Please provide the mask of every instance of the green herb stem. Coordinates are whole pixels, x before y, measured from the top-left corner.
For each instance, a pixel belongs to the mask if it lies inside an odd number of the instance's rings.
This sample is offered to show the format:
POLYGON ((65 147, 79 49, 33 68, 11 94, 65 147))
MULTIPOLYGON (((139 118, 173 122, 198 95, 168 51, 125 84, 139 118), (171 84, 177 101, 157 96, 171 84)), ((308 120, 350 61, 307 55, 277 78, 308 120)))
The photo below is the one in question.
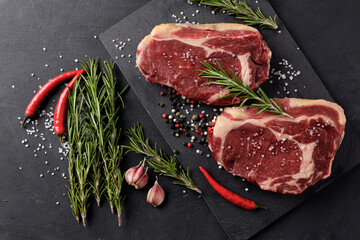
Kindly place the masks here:
POLYGON ((240 109, 248 100, 253 100, 256 102, 249 105, 249 107, 261 109, 256 113, 259 114, 264 111, 273 113, 278 115, 277 117, 285 116, 292 118, 290 115, 285 112, 281 106, 276 98, 270 99, 260 87, 258 89, 256 94, 249 86, 244 84, 236 75, 232 70, 230 70, 232 77, 227 74, 218 61, 217 66, 219 70, 214 66, 206 62, 200 62, 207 68, 204 70, 200 70, 200 76, 205 78, 216 79, 216 81, 207 82, 204 84, 211 84, 222 85, 226 87, 222 91, 229 90, 231 93, 224 96, 221 98, 233 97, 233 101, 237 98, 242 98, 242 101, 239 107, 240 109))
POLYGON ((216 10, 226 12, 230 15, 235 15, 235 18, 243 20, 244 24, 249 25, 259 25, 263 28, 277 29, 278 27, 276 20, 276 14, 273 18, 271 17, 266 18, 262 12, 259 7, 255 11, 251 9, 251 8, 245 1, 229 0, 190 0, 193 2, 198 2, 205 6, 215 7, 216 10))
POLYGON ((147 138, 146 140, 142 128, 138 123, 137 125, 129 129, 126 133, 130 140, 130 146, 124 146, 128 152, 132 151, 136 153, 145 155, 146 156, 145 160, 149 167, 161 175, 167 176, 175 179, 172 183, 184 186, 191 190, 195 191, 200 194, 202 194, 201 190, 195 185, 190 176, 189 168, 185 169, 179 164, 175 155, 169 157, 160 150, 157 150, 156 144, 152 148, 147 138))

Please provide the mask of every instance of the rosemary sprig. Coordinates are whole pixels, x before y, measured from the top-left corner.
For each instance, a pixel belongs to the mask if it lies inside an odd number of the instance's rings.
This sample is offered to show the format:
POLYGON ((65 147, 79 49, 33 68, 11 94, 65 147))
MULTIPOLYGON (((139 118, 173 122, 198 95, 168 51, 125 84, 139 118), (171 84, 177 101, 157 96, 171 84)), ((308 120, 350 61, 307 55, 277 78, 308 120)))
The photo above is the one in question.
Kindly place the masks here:
MULTIPOLYGON (((76 82, 73 91, 69 95, 69 112, 67 116, 67 129, 68 133, 69 153, 68 157, 69 165, 68 170, 70 186, 67 186, 68 190, 69 190, 68 194, 71 204, 72 212, 74 216, 79 223, 80 219, 80 214, 85 220, 86 214, 82 214, 84 212, 82 207, 87 199, 81 197, 81 191, 86 190, 84 185, 79 186, 79 184, 76 180, 77 171, 80 167, 78 145, 82 145, 81 141, 79 141, 84 135, 84 133, 82 125, 84 120, 81 115, 82 108, 83 102, 83 94, 79 86, 78 82, 76 82)), ((82 156, 80 154, 80 159, 82 156)))
POLYGON ((240 109, 248 100, 253 100, 256 102, 249 105, 249 107, 261 109, 256 113, 259 114, 264 111, 270 112, 279 115, 275 117, 285 116, 292 118, 291 116, 284 111, 276 98, 270 99, 260 87, 258 89, 256 94, 249 86, 244 84, 236 75, 232 70, 230 70, 232 77, 227 74, 222 67, 218 61, 217 65, 220 70, 210 64, 206 62, 200 62, 208 69, 198 71, 202 72, 198 75, 205 78, 217 79, 214 81, 204 83, 206 84, 214 84, 226 86, 222 91, 230 89, 231 93, 224 96, 221 98, 233 97, 233 101, 238 97, 243 99, 239 107, 240 109))
MULTIPOLYGON (((102 175, 103 161, 99 160, 104 158, 106 152, 105 147, 105 142, 103 138, 103 119, 102 108, 101 103, 105 98, 99 89, 101 84, 99 83, 101 76, 98 72, 99 72, 98 64, 98 60, 93 59, 89 59, 89 62, 86 64, 82 62, 80 63, 85 70, 86 68, 86 75, 83 75, 81 80, 84 84, 85 97, 86 109, 83 110, 87 117, 89 123, 88 126, 89 133, 97 142, 97 147, 98 151, 96 151, 94 160, 92 166, 92 181, 93 193, 96 200, 98 206, 100 206, 101 197, 104 191, 103 183, 101 183, 102 175)), ((107 176, 105 172, 105 177, 107 176)), ((105 168, 106 171, 106 165, 105 168)))
POLYGON ((191 190, 198 192, 200 194, 202 194, 201 190, 195 185, 190 176, 189 168, 185 169, 179 164, 175 155, 168 157, 161 149, 157 150, 156 144, 152 148, 148 139, 145 138, 142 127, 138 124, 128 130, 124 133, 129 137, 130 141, 130 146, 123 146, 127 149, 126 153, 132 151, 136 153, 143 154, 146 156, 145 160, 149 167, 161 175, 164 175, 175 179, 172 183, 184 186, 191 190))
POLYGON ((208 6, 215 7, 216 10, 220 11, 224 11, 231 15, 235 15, 235 18, 243 20, 244 24, 249 25, 259 25, 263 28, 275 29, 279 28, 276 22, 276 14, 273 18, 271 17, 266 18, 262 12, 259 7, 255 11, 251 9, 251 8, 245 1, 229 0, 190 0, 193 2, 199 2, 203 5, 208 6))
POLYGON ((122 173, 120 169, 120 163, 122 158, 123 152, 122 148, 119 144, 119 140, 121 133, 121 128, 118 127, 118 113, 117 100, 120 100, 122 103, 122 107, 124 107, 123 101, 121 95, 126 88, 118 95, 116 93, 116 79, 114 75, 115 63, 111 61, 112 62, 103 61, 104 67, 102 78, 106 97, 104 105, 104 110, 106 114, 106 119, 107 124, 106 129, 107 155, 106 154, 107 159, 108 167, 110 178, 108 181, 109 185, 107 189, 112 195, 109 199, 111 205, 115 207, 117 211, 118 221, 118 225, 121 226, 121 213, 124 202, 125 196, 121 195, 122 186, 125 174, 122 173))

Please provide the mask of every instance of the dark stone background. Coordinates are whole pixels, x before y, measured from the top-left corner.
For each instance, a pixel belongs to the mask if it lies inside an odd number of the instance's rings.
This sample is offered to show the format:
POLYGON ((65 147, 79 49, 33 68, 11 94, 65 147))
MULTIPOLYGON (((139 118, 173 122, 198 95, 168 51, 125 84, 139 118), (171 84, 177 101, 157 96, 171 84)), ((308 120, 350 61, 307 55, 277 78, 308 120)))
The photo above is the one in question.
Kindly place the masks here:
MULTIPOLYGON (((63 195, 67 181, 60 176, 62 172, 66 172, 67 160, 61 161, 57 150, 60 145, 56 137, 43 128, 44 117, 39 119, 39 128, 46 136, 45 142, 27 135, 24 129, 19 128, 17 116, 23 116, 23 111, 34 91, 49 78, 60 73, 60 69, 70 70, 78 66, 74 59, 86 60, 84 55, 108 59, 109 55, 96 36, 147 2, 143 0, 92 1, 20 0, 0 0, 0 154, 0 239, 177 239, 226 239, 226 235, 203 200, 195 198, 193 193, 182 194, 182 187, 174 187, 166 178, 159 178, 167 194, 167 200, 164 206, 157 209, 152 208, 145 201, 147 189, 138 191, 126 187, 124 191, 128 196, 123 214, 123 227, 117 228, 116 216, 112 216, 106 203, 99 209, 92 203, 89 212, 89 226, 85 229, 72 218, 67 197, 63 195), (52 144, 54 148, 47 150, 48 154, 35 157, 32 151, 38 143, 52 144), (45 172, 59 166, 60 171, 51 176, 45 172), (24 148, 21 139, 29 139, 30 148, 24 148), (59 51, 64 56, 59 59, 59 51), (42 172, 45 178, 38 177, 42 172), (31 77, 30 73, 35 73, 35 77, 31 77), (50 161, 47 166, 43 161, 50 161), (44 53, 43 47, 48 48, 44 53)), ((360 1, 348 0, 341 1, 329 0, 295 0, 289 1, 269 0, 336 101, 345 109, 348 119, 359 132, 360 111, 358 94, 360 85, 357 81, 360 71, 359 23, 360 1)), ((356 167, 316 195, 256 235, 253 239, 358 239, 360 235, 360 189, 360 168, 356 167)), ((166 152, 170 151, 131 89, 125 97, 126 107, 122 117, 123 127, 127 128, 139 120, 147 132, 166 152)), ((59 87, 42 107, 48 111, 50 107, 55 107, 53 100, 59 96, 59 87)), ((139 156, 129 155, 126 159, 126 167, 133 165, 140 160, 139 156)), ((153 173, 150 181, 154 180, 153 173)))

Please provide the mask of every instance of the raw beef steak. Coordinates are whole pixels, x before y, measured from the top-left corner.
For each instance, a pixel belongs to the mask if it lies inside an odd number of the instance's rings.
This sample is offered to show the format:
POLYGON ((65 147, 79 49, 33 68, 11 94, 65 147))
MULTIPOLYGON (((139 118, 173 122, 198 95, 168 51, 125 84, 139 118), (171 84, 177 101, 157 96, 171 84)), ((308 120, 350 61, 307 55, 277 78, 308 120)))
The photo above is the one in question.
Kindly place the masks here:
MULTIPOLYGON (((225 87, 217 85, 204 85, 203 83, 211 80, 199 77, 197 69, 206 69, 200 62, 205 60, 215 66, 217 60, 229 74, 230 69, 246 84, 255 89, 268 78, 270 64, 271 52, 266 44, 262 39, 262 35, 254 28, 240 24, 221 23, 219 24, 206 24, 202 25, 190 24, 164 24, 156 26, 152 31, 150 35, 146 36, 138 45, 136 62, 138 67, 145 77, 147 81, 166 85, 173 88, 181 94, 189 98, 195 99, 211 105, 228 105, 232 104, 232 98, 219 99, 230 92, 227 91, 220 92, 225 87)), ((236 99, 234 103, 238 103, 240 99, 236 99)))
POLYGON ((272 191, 284 194, 300 194, 308 187, 314 185, 317 181, 330 177, 332 164, 335 154, 343 139, 346 120, 343 110, 339 105, 323 100, 309 100, 292 98, 279 100, 285 111, 291 115, 293 119, 286 117, 274 118, 274 114, 264 112, 256 116, 257 109, 244 107, 240 108, 226 108, 222 114, 217 118, 213 133, 208 135, 209 146, 218 164, 223 166, 228 172, 242 177, 255 184, 259 185, 261 189, 272 191))

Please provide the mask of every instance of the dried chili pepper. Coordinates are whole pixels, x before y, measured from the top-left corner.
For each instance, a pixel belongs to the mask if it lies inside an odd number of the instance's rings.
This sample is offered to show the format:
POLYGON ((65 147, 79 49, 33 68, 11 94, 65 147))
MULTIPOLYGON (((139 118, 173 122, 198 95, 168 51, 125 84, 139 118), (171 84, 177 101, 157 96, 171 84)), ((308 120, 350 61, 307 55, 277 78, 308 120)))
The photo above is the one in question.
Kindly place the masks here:
POLYGON ((54 113, 54 127, 55 135, 56 133, 59 137, 61 143, 62 145, 62 135, 65 131, 65 125, 64 127, 65 122, 68 99, 69 93, 72 89, 74 85, 76 80, 80 77, 80 71, 69 83, 63 91, 60 96, 57 103, 54 113))
POLYGON ((227 200, 233 204, 241 207, 248 210, 253 210, 258 208, 262 208, 267 209, 266 207, 258 205, 253 201, 244 198, 234 193, 222 186, 213 179, 210 175, 204 168, 200 167, 199 168, 200 170, 204 175, 212 187, 222 196, 227 200))
POLYGON ((28 117, 32 117, 35 113, 37 108, 51 90, 57 86, 59 84, 69 78, 73 77, 78 73, 82 74, 85 70, 83 69, 79 70, 66 72, 48 81, 36 94, 32 99, 28 105, 25 111, 25 114, 24 119, 22 123, 22 127, 23 127, 25 122, 28 117))

